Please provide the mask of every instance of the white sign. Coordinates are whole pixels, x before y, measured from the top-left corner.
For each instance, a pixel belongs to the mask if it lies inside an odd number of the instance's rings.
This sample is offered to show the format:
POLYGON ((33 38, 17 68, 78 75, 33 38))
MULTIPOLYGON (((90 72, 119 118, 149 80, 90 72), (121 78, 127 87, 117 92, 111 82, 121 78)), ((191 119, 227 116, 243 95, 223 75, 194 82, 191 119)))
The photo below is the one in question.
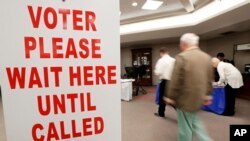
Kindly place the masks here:
POLYGON ((1 0, 0 5, 1 20, 0 25, 0 84, 2 89, 4 113, 6 132, 8 141, 63 141, 121 141, 120 90, 120 48, 119 25, 119 0, 107 0, 103 1, 97 0, 25 0, 18 1, 14 0, 1 0))

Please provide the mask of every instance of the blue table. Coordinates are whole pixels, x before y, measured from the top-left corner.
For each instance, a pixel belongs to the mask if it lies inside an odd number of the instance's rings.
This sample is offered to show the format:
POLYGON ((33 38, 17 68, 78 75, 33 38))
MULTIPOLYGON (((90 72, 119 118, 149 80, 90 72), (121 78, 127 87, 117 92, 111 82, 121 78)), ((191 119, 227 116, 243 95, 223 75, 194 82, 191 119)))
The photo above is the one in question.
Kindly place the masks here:
POLYGON ((225 99, 225 88, 223 87, 215 87, 214 86, 212 95, 213 97, 212 104, 207 106, 203 106, 202 109, 206 111, 212 112, 217 114, 222 115, 224 112, 226 104, 225 99))

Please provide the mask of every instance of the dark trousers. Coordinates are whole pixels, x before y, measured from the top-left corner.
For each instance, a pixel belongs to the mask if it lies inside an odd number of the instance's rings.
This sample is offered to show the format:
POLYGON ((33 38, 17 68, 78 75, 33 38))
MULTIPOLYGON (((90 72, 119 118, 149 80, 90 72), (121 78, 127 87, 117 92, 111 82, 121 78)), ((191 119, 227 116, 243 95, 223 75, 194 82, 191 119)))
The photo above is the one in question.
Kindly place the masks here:
POLYGON ((223 115, 228 116, 233 116, 235 113, 235 101, 236 97, 237 89, 233 89, 230 85, 226 85, 225 90, 226 94, 225 95, 225 103, 226 105, 225 110, 223 114, 223 115))
POLYGON ((160 100, 158 110, 159 117, 160 116, 164 117, 165 115, 165 111, 166 105, 163 99, 165 91, 166 89, 167 91, 166 85, 168 81, 169 80, 161 80, 160 87, 160 100))

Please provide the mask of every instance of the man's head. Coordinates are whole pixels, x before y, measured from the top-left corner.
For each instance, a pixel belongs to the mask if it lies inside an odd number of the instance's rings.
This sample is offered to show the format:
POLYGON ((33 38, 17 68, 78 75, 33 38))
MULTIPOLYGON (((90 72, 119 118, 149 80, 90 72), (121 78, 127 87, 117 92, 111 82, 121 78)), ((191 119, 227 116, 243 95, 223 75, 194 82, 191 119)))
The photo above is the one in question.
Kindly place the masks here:
POLYGON ((221 62, 218 58, 214 57, 213 59, 212 57, 212 66, 215 68, 217 68, 218 64, 221 62))
POLYGON ((160 55, 161 57, 169 53, 168 52, 168 51, 166 47, 162 47, 160 50, 160 55))
POLYGON ((221 61, 223 61, 225 57, 224 53, 221 52, 217 54, 217 58, 221 61))
POLYGON ((197 34, 191 33, 187 33, 183 35, 182 35, 180 39, 180 49, 183 51, 191 47, 198 47, 199 45, 199 36, 195 35, 197 34))

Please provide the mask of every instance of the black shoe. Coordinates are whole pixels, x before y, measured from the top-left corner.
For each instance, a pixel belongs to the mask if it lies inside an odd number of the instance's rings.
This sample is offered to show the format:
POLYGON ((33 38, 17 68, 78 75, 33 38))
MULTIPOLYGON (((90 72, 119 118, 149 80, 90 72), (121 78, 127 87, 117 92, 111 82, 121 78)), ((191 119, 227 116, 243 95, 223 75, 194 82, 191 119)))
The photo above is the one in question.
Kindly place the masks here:
POLYGON ((165 117, 165 115, 159 115, 158 113, 154 113, 155 116, 160 117, 165 117))
POLYGON ((236 114, 234 113, 225 113, 222 115, 227 116, 234 116, 236 114))

